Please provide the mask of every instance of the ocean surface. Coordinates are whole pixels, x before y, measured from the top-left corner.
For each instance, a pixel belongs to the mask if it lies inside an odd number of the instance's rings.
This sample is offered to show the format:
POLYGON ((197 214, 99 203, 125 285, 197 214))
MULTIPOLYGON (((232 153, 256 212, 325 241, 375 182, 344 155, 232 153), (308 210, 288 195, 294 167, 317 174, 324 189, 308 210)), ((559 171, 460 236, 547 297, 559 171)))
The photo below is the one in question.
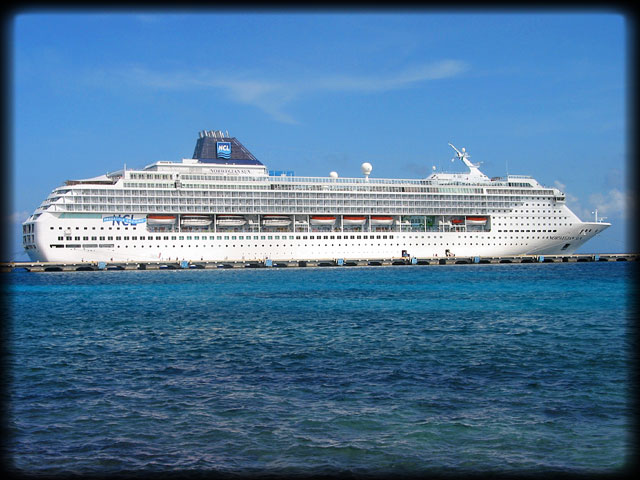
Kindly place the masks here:
POLYGON ((632 446, 629 390, 633 311, 632 284, 637 263, 601 262, 566 264, 418 266, 22 273, 4 273, 10 318, 6 320, 8 455, 9 467, 30 474, 92 474, 210 471, 239 474, 400 474, 488 472, 507 473, 573 472, 578 473, 610 473, 628 466, 632 446))

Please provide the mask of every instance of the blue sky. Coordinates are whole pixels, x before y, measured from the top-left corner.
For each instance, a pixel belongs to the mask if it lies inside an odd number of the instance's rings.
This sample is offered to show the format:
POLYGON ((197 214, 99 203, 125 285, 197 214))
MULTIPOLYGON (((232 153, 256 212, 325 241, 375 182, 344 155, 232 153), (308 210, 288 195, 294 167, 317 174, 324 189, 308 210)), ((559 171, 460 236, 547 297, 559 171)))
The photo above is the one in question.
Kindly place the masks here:
POLYGON ((294 170, 297 175, 326 176, 334 169, 342 177, 359 176, 361 162, 373 164, 372 177, 418 178, 427 176, 434 167, 447 171, 465 171, 463 164, 453 162, 449 142, 468 151, 486 175, 524 174, 567 192, 569 206, 584 220, 592 219, 595 208, 614 225, 580 249, 584 252, 622 252, 632 250, 626 234, 633 194, 626 182, 628 171, 628 23, 624 15, 609 10, 453 11, 424 9, 411 11, 255 11, 211 10, 169 11, 31 10, 14 16, 11 42, 12 108, 10 115, 12 202, 6 219, 12 230, 11 259, 26 259, 20 249, 20 225, 52 189, 69 179, 91 177, 126 167, 142 167, 155 161, 190 158, 200 129, 227 130, 271 169, 294 170))

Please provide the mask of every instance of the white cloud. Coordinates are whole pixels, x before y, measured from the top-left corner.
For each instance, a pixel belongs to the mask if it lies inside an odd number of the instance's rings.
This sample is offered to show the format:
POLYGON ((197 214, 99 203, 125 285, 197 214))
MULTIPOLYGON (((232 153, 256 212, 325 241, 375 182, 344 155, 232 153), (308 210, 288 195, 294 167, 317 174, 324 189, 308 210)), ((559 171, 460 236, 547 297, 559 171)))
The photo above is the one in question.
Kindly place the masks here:
POLYGON ((144 68, 136 67, 115 72, 101 71, 91 72, 86 78, 95 85, 104 86, 112 86, 125 82, 141 86, 159 89, 195 89, 200 88, 221 90, 233 101, 259 108, 280 122, 296 123, 295 119, 284 111, 287 105, 306 94, 342 91, 347 91, 365 94, 378 93, 405 88, 422 82, 453 77, 467 70, 469 66, 461 61, 445 60, 435 63, 411 67, 388 74, 354 75, 316 75, 284 80, 271 80, 245 74, 230 75, 216 71, 204 70, 188 73, 156 72, 144 68))
POLYGON ((319 78, 309 86, 311 90, 327 90, 371 92, 382 92, 406 87, 412 84, 430 80, 440 79, 455 76, 467 70, 468 66, 462 62, 450 60, 446 60, 434 64, 424 65, 410 68, 389 75, 353 76, 348 75, 319 78))
MULTIPOLYGON (((565 194, 566 200, 568 203, 572 204, 579 205, 579 199, 570 193, 566 191, 566 185, 561 182, 555 179, 554 184, 559 190, 565 194)), ((580 213, 576 212, 575 213, 579 215, 580 217, 580 213)))
POLYGON ((632 206, 631 197, 629 193, 621 191, 615 187, 604 194, 600 193, 592 194, 589 198, 590 202, 598 211, 598 215, 602 216, 606 215, 610 216, 619 217, 625 219, 629 217, 629 210, 632 206))
POLYGON ((634 206, 632 193, 626 192, 615 187, 604 193, 600 192, 594 193, 589 196, 588 207, 583 206, 580 199, 565 190, 566 185, 557 180, 553 183, 558 189, 565 193, 567 203, 569 207, 582 221, 590 221, 595 217, 594 213, 597 208, 598 214, 598 218, 606 217, 617 218, 625 220, 631 218, 632 214, 631 210, 634 206))

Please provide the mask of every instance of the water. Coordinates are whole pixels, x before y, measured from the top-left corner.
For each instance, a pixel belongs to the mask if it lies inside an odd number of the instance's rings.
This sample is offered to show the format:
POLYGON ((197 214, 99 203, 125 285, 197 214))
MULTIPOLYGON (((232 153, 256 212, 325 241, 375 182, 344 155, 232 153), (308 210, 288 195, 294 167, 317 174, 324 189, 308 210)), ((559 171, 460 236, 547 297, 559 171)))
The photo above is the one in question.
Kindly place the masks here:
POLYGON ((631 284, 636 263, 597 263, 565 264, 422 266, 46 273, 7 273, 10 320, 6 326, 9 353, 8 458, 12 467, 26 473, 95 474, 122 472, 216 471, 226 473, 383 473, 406 474, 430 472, 614 472, 628 466, 631 424, 628 385, 630 366, 631 284))

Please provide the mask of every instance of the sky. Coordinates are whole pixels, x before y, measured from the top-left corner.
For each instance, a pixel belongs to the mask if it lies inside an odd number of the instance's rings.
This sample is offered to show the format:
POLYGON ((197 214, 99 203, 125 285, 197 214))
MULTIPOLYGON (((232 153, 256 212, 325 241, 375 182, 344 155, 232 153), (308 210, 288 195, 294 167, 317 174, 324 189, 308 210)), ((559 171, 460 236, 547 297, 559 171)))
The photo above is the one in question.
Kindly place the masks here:
POLYGON ((593 220, 595 210, 613 226, 581 247, 579 253, 623 253, 634 249, 628 225, 635 196, 629 178, 629 37, 633 26, 623 12, 612 10, 400 10, 214 10, 19 10, 9 22, 9 80, 10 202, 4 219, 11 237, 6 260, 28 260, 21 247, 21 225, 53 189, 69 179, 89 178, 122 168, 140 168, 159 160, 191 158, 199 130, 227 130, 272 170, 292 170, 300 176, 326 176, 334 170, 342 177, 359 177, 362 162, 373 164, 372 178, 424 178, 434 170, 466 172, 466 167, 456 160, 448 142, 466 150, 487 176, 530 175, 546 186, 557 187, 566 193, 568 205, 582 220, 593 220))

